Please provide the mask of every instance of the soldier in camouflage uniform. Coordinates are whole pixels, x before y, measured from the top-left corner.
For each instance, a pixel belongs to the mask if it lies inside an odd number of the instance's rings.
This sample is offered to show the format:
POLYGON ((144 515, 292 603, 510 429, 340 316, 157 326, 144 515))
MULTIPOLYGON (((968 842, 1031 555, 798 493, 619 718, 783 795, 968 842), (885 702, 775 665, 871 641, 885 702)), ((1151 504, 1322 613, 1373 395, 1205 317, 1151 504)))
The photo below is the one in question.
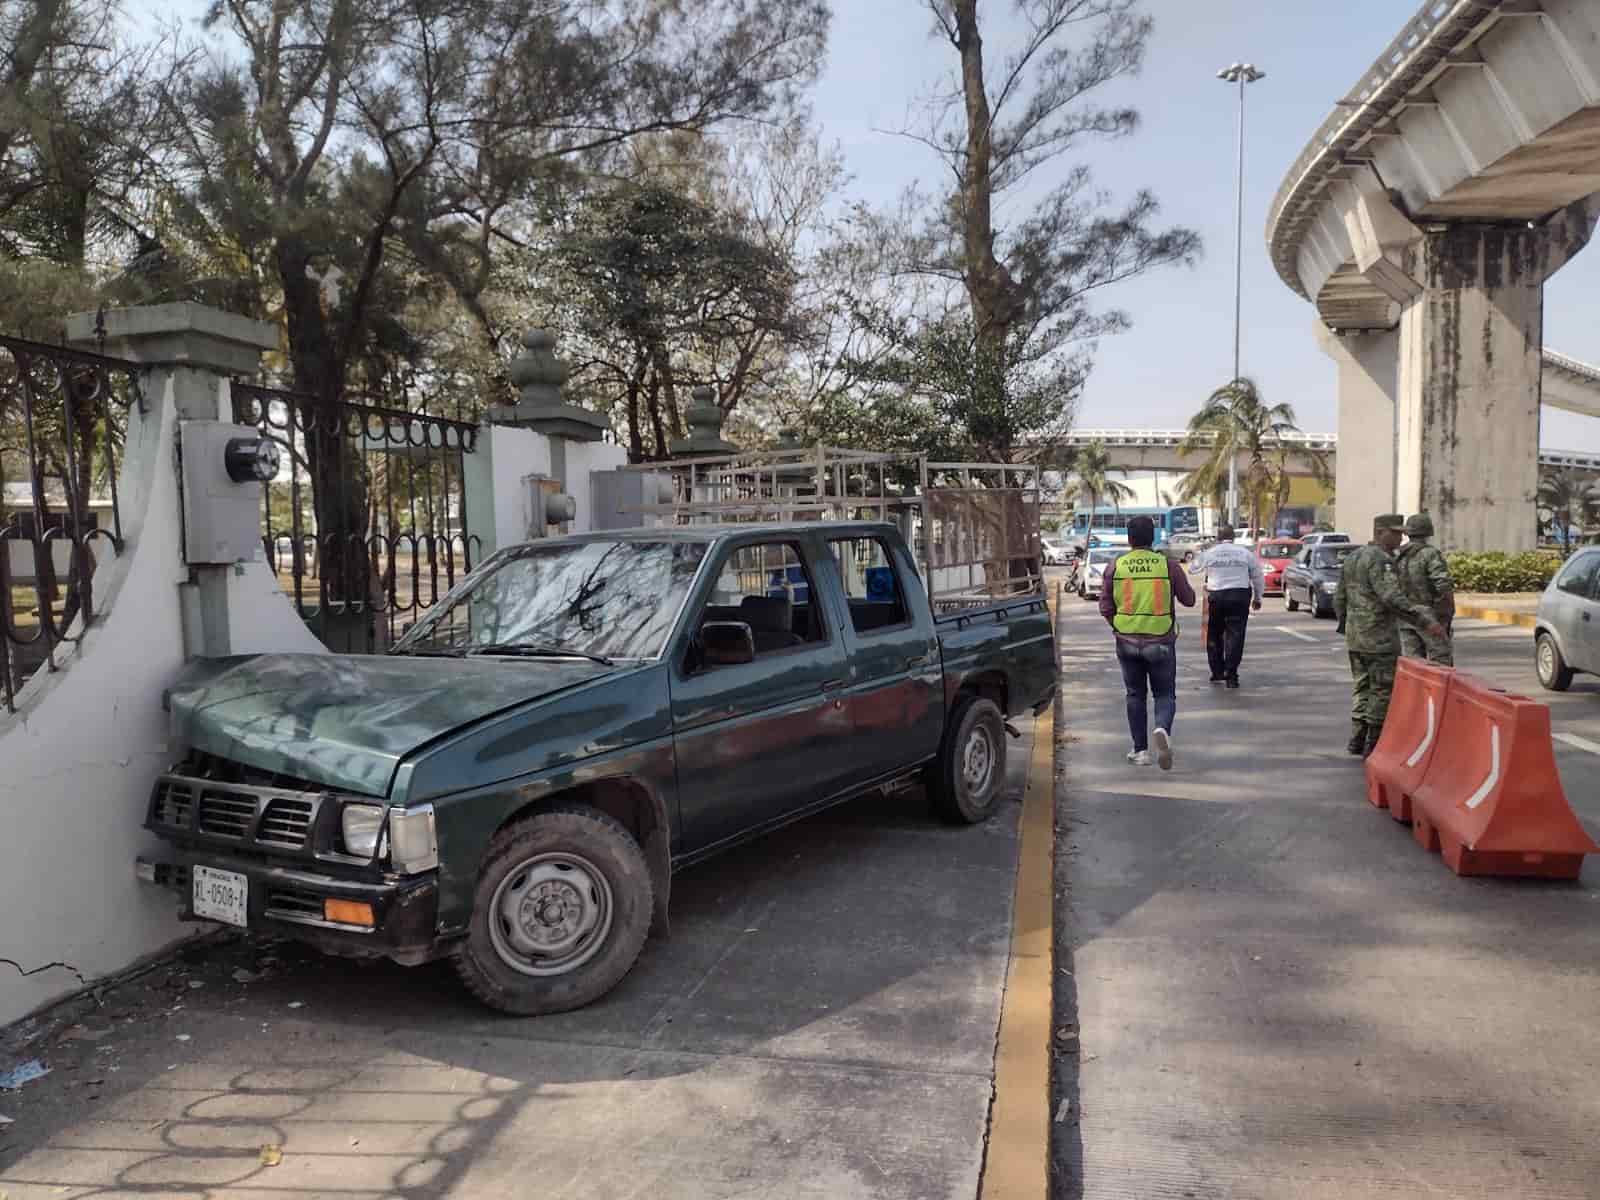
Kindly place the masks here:
POLYGON ((1379 738, 1388 709, 1400 649, 1399 621, 1412 621, 1431 636, 1442 638, 1445 632, 1429 611, 1411 601, 1400 587, 1393 555, 1401 541, 1405 518, 1398 514, 1384 514, 1374 519, 1374 540, 1344 559, 1335 601, 1339 632, 1345 634, 1354 684, 1352 711, 1353 730, 1348 749, 1351 754, 1370 755, 1379 738))
POLYGON ((1407 518, 1405 532, 1409 540, 1396 554, 1396 570, 1402 588, 1411 600, 1429 611, 1446 632, 1443 638, 1430 637, 1422 627, 1402 618, 1399 631, 1402 654, 1445 666, 1454 666, 1451 627, 1455 611, 1454 584, 1444 553, 1429 541, 1434 533, 1433 522, 1425 512, 1407 518))

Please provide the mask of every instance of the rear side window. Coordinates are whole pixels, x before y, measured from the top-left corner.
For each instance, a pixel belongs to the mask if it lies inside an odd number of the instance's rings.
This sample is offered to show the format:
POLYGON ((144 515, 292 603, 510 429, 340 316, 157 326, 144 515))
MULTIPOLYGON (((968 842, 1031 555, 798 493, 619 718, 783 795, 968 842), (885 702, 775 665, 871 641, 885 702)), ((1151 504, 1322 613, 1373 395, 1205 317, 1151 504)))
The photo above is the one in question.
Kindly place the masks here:
POLYGON ((726 558, 700 622, 743 622, 751 627, 758 656, 828 639, 818 604, 814 603, 810 577, 798 547, 790 543, 774 542, 739 548, 726 558))
POLYGON ((1600 574, 1600 553, 1590 552, 1579 556, 1569 563, 1558 578, 1557 586, 1562 591, 1585 598, 1592 598, 1595 594, 1596 577, 1600 574))
POLYGON ((838 563, 854 629, 857 633, 865 634, 906 624, 909 618, 902 582, 886 544, 879 538, 834 539, 830 544, 838 563))

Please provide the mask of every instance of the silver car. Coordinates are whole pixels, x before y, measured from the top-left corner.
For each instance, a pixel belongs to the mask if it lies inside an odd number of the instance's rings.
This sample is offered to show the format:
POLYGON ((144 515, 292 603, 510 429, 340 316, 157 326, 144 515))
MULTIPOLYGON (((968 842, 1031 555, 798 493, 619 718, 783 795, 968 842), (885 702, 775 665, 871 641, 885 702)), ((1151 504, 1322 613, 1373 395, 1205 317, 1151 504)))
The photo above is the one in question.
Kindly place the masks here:
POLYGON ((1573 556, 1554 577, 1541 597, 1536 618, 1536 671, 1541 684, 1548 690, 1565 691, 1577 673, 1600 674, 1600 547, 1584 549, 1573 556))

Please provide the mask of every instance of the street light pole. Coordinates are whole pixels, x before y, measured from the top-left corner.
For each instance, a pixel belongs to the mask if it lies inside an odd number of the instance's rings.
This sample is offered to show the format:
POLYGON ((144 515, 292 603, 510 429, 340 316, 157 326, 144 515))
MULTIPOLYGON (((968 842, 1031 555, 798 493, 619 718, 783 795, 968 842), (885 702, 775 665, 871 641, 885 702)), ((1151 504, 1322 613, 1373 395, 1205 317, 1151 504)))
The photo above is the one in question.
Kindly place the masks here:
MULTIPOLYGON (((1236 62, 1217 72, 1217 78, 1238 87, 1238 117, 1236 199, 1235 308, 1233 359, 1233 380, 1237 381, 1241 374, 1242 274, 1245 108, 1245 87, 1265 77, 1265 73, 1252 64, 1236 62)), ((1237 452, 1230 454, 1228 477, 1228 515, 1230 520, 1236 519, 1238 503, 1237 452)))

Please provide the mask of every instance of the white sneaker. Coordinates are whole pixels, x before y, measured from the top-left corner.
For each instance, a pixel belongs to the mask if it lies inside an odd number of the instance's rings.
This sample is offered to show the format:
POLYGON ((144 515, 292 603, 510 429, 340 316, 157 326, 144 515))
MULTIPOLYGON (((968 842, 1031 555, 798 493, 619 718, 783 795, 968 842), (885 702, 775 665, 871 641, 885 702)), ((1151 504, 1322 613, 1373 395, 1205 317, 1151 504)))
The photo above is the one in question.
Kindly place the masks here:
POLYGON ((1127 761, 1134 765, 1143 766, 1151 765, 1152 760, 1148 751, 1132 750, 1127 755, 1127 761))
POLYGON ((1163 770, 1171 770, 1173 763, 1173 750, 1170 735, 1165 729, 1158 727, 1152 733, 1152 741, 1155 751, 1156 764, 1163 770))

